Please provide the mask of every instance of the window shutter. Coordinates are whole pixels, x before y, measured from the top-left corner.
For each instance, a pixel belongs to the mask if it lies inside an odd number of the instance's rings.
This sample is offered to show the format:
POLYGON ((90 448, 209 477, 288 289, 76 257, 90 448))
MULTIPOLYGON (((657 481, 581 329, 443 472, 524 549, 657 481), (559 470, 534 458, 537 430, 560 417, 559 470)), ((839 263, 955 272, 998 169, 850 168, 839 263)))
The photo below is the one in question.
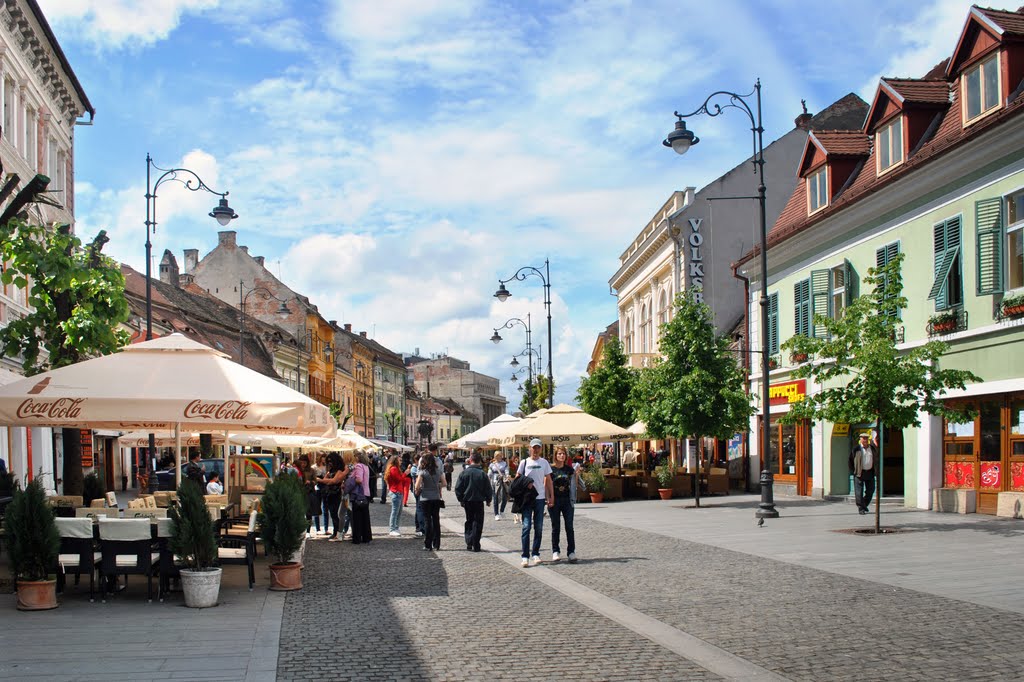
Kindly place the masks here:
POLYGON ((798 282, 794 286, 794 299, 795 335, 810 336, 810 280, 806 279, 798 282))
POLYGON ((962 291, 950 292, 948 288, 953 267, 959 268, 959 258, 961 243, 961 218, 957 216, 934 226, 933 235, 935 271, 933 283, 928 298, 936 301, 936 311, 946 310, 949 306, 950 293, 954 293, 954 301, 960 300, 962 291))
POLYGON ((977 262, 977 295, 1003 293, 1003 258, 1004 222, 1002 214, 1003 201, 1001 197, 994 197, 976 202, 976 240, 977 262))
POLYGON ((810 279, 811 289, 811 325, 813 335, 818 338, 823 338, 828 334, 824 325, 814 323, 814 317, 818 315, 831 316, 831 274, 828 269, 812 271, 810 279))
MULTIPOLYGON (((898 241, 886 245, 880 248, 876 252, 876 270, 883 267, 894 260, 900 251, 899 246, 900 246, 898 241)), ((899 317, 899 310, 895 307, 886 311, 887 314, 892 317, 899 317)), ((883 286, 888 284, 887 280, 883 282, 883 286)))
POLYGON ((769 296, 768 302, 769 332, 769 347, 768 351, 770 355, 777 354, 779 349, 778 318, 778 294, 774 293, 769 296))
POLYGON ((849 260, 844 260, 845 305, 849 306, 858 295, 859 281, 858 275, 849 260))

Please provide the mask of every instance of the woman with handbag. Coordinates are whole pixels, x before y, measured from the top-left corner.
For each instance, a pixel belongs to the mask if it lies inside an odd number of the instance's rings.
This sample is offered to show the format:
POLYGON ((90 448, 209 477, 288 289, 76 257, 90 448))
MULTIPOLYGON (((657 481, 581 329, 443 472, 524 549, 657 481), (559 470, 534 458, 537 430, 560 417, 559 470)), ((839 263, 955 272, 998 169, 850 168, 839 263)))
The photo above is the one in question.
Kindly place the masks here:
POLYGON ((369 483, 371 474, 366 453, 358 452, 356 456, 356 462, 352 467, 351 480, 346 486, 346 490, 349 494, 349 500, 351 516, 352 544, 364 544, 372 541, 372 535, 370 519, 369 504, 371 497, 369 483))
POLYGON ((438 550, 440 546, 440 532, 439 511, 444 505, 442 491, 446 485, 443 472, 438 465, 437 458, 429 453, 420 458, 415 489, 423 508, 425 528, 424 535, 424 550, 438 550))
POLYGON ((338 537, 340 525, 339 514, 342 492, 342 484, 348 472, 338 454, 333 452, 328 455, 327 462, 327 474, 323 477, 317 478, 316 482, 324 486, 324 504, 328 511, 333 524, 334 531, 328 540, 334 542, 342 540, 338 537))
POLYGON ((489 475, 491 480, 493 492, 493 505, 492 505, 495 521, 501 520, 501 514, 504 513, 508 498, 505 486, 505 481, 508 476, 508 468, 506 464, 504 454, 499 451, 495 453, 492 461, 489 466, 489 475))

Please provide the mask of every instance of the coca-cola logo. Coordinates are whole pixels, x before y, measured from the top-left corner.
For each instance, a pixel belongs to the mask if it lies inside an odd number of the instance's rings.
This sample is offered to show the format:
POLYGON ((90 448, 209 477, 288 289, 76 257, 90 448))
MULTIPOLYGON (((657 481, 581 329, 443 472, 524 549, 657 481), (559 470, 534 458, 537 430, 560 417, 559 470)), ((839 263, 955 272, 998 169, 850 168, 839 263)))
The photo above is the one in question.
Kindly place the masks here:
POLYGON ((61 398, 53 400, 36 400, 29 398, 22 402, 17 409, 16 413, 18 418, 65 420, 73 420, 79 417, 84 399, 61 398))
POLYGON ((184 417, 189 418, 195 418, 220 421, 240 421, 246 418, 250 402, 231 400, 220 402, 207 402, 197 399, 187 404, 184 410, 184 417))

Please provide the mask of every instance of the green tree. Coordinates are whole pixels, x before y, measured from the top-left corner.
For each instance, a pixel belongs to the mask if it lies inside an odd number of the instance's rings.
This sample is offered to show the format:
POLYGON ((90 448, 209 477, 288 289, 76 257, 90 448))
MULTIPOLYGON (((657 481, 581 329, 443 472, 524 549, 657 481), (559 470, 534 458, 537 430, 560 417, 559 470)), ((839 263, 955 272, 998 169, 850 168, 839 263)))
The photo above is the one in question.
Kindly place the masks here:
MULTIPOLYGON (((29 313, 0 329, 0 346, 7 357, 21 355, 26 376, 73 364, 90 357, 112 353, 129 342, 129 334, 118 326, 129 318, 129 308, 124 293, 124 278, 117 263, 100 252, 108 239, 102 230, 85 249, 68 224, 47 228, 16 217, 0 225, 0 258, 8 264, 0 277, 3 284, 27 289, 29 313)), ((64 477, 64 494, 81 495, 83 483, 80 438, 77 430, 63 429, 64 477)))
POLYGON ((403 417, 400 411, 394 408, 392 408, 384 413, 383 417, 389 428, 390 432, 390 438, 393 442, 395 439, 395 434, 401 426, 403 417))
POLYGON ((618 338, 611 338, 605 343, 600 362, 588 376, 582 377, 577 393, 577 399, 582 409, 589 414, 624 427, 629 426, 635 422, 635 410, 630 398, 636 380, 637 372, 628 366, 628 359, 618 338))
POLYGON ((342 415, 342 406, 337 402, 333 402, 329 404, 329 410, 336 423, 339 430, 345 430, 348 422, 353 416, 352 412, 342 415))
MULTIPOLYGON (((656 438, 715 437, 728 438, 745 429, 753 409, 745 389, 745 374, 734 353, 730 351, 728 337, 716 334, 710 307, 704 303, 696 301, 691 291, 678 295, 675 301, 675 313, 671 321, 661 326, 659 349, 663 359, 641 372, 634 389, 632 401, 650 436, 656 438)), ((698 484, 694 490, 697 507, 700 503, 698 484)))
MULTIPOLYGON (((971 410, 947 406, 940 397, 949 389, 962 389, 968 383, 982 380, 970 371, 939 368, 940 360, 949 345, 935 340, 903 351, 897 347, 896 328, 901 321, 898 313, 908 305, 903 293, 901 266, 904 255, 900 254, 881 269, 870 268, 864 282, 872 287, 872 291, 853 300, 838 320, 817 314, 813 322, 816 328, 823 328, 824 334, 814 337, 794 335, 781 348, 796 353, 807 353, 808 361, 792 371, 793 378, 810 378, 818 389, 793 405, 781 421, 792 424, 804 420, 846 423, 873 422, 880 437, 883 427, 899 430, 920 425, 919 412, 942 416, 958 423, 974 418, 971 410)), ((879 500, 882 486, 878 484, 875 508, 875 532, 880 532, 879 500)))
POLYGON ((550 382, 547 376, 539 374, 530 379, 529 378, 522 383, 523 389, 523 394, 519 408, 524 414, 528 414, 542 408, 548 407, 547 400, 550 382))

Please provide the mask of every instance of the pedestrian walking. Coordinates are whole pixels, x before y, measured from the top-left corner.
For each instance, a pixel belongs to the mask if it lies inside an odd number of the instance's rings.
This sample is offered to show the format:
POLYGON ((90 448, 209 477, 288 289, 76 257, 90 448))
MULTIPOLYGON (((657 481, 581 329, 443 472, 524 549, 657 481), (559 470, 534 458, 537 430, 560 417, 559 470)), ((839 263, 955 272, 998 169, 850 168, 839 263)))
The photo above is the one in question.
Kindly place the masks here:
POLYGON ((306 496, 307 504, 306 516, 307 520, 306 538, 312 538, 311 531, 314 519, 317 534, 319 534, 320 528, 320 509, 321 507, 320 498, 316 490, 315 472, 311 466, 307 456, 303 455, 296 462, 306 496))
POLYGON ((875 492, 875 469, 874 465, 877 460, 877 449, 870 441, 871 435, 867 432, 862 432, 859 437, 859 442, 854 448, 850 456, 850 463, 854 476, 854 488, 856 504, 861 515, 867 514, 869 505, 875 492))
POLYGON ((355 483, 349 486, 349 504, 352 540, 352 544, 367 544, 372 541, 372 534, 369 507, 371 498, 370 491, 370 480, 372 476, 368 456, 361 451, 355 455, 355 460, 350 477, 354 478, 355 483))
POLYGON ((508 477, 508 467, 503 454, 500 452, 496 452, 488 468, 488 473, 492 487, 493 493, 492 505, 494 514, 494 519, 497 521, 501 520, 501 514, 504 513, 508 498, 506 484, 506 480, 508 477))
POLYGON ((388 498, 389 490, 385 475, 387 466, 394 455, 393 451, 387 449, 384 454, 381 455, 381 461, 383 465, 380 470, 381 474, 381 488, 380 503, 384 504, 388 498))
POLYGON ((399 524, 401 511, 404 497, 403 492, 410 484, 409 476, 401 470, 401 459, 397 456, 392 456, 385 467, 384 480, 391 499, 391 512, 389 522, 389 536, 400 537, 399 524))
POLYGON ((460 474, 455 485, 456 498, 464 508, 466 517, 464 532, 467 550, 479 552, 484 520, 484 505, 490 505, 493 495, 493 489, 487 474, 482 469, 481 456, 477 453, 473 453, 467 460, 466 466, 460 474))
POLYGON ((564 447, 558 447, 555 451, 551 477, 553 496, 553 504, 548 507, 551 520, 552 540, 552 562, 558 562, 560 558, 560 528, 564 520, 567 548, 567 558, 570 564, 577 562, 573 518, 579 478, 579 469, 570 461, 567 451, 564 447))
POLYGON ((440 534, 439 511, 444 505, 442 491, 446 486, 444 474, 438 465, 437 458, 429 453, 420 459, 415 487, 423 507, 424 523, 424 550, 440 549, 440 534))
MULTIPOLYGON (((454 454, 449 450, 443 461, 444 471, 446 482, 446 489, 450 491, 451 489, 454 467, 454 454)), ((434 450, 436 453, 437 445, 433 444, 434 450)))
MULTIPOLYGON (((324 486, 324 504, 333 523, 333 534, 329 537, 328 541, 340 541, 338 534, 341 526, 339 518, 339 512, 342 494, 342 484, 348 472, 341 457, 336 453, 330 453, 326 459, 327 473, 324 477, 318 478, 317 482, 324 486)), ((325 519, 325 533, 327 528, 327 524, 325 519)))
POLYGON ((516 498, 512 495, 511 490, 512 479, 515 477, 521 459, 517 455, 513 455, 509 458, 508 467, 508 475, 506 479, 508 486, 508 496, 512 503, 511 510, 514 524, 521 524, 522 520, 522 512, 521 503, 517 504, 516 498))
MULTIPOLYGON (((324 526, 322 531, 322 535, 327 535, 330 516, 326 501, 326 487, 324 484, 317 482, 315 487, 319 501, 320 509, 319 514, 323 521, 324 526)), ((327 458, 325 454, 318 454, 315 467, 313 469, 315 482, 327 475, 327 458)))
POLYGON ((520 462, 516 476, 530 478, 538 496, 530 504, 524 503, 522 507, 522 531, 521 535, 522 567, 540 564, 540 551, 543 532, 543 523, 545 507, 554 504, 551 477, 552 469, 550 463, 541 456, 542 444, 541 439, 533 439, 530 443, 530 457, 520 462), (530 539, 531 529, 533 530, 532 553, 530 539))
POLYGON ((382 467, 379 454, 375 453, 367 458, 367 464, 369 471, 369 481, 368 488, 370 493, 369 498, 372 503, 377 497, 377 479, 382 472, 382 467))

